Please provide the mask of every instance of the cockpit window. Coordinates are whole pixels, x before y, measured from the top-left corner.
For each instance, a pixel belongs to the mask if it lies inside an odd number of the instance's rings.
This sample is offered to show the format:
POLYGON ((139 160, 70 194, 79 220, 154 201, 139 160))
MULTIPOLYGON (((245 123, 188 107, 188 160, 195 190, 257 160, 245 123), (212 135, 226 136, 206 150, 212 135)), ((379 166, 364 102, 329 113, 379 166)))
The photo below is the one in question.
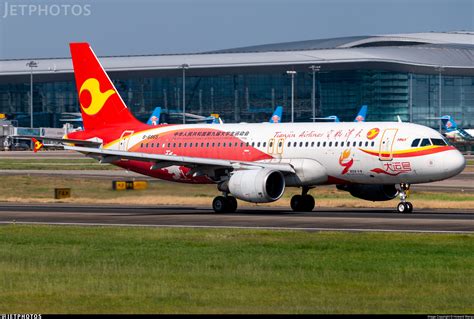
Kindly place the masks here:
POLYGON ((411 147, 417 147, 420 141, 420 139, 418 138, 414 140, 413 141, 411 145, 411 147))
POLYGON ((430 140, 428 138, 424 138, 421 142, 420 147, 426 146, 430 146, 431 144, 430 140))
POLYGON ((441 146, 445 146, 447 145, 445 141, 442 139, 431 138, 431 141, 433 145, 441 146))

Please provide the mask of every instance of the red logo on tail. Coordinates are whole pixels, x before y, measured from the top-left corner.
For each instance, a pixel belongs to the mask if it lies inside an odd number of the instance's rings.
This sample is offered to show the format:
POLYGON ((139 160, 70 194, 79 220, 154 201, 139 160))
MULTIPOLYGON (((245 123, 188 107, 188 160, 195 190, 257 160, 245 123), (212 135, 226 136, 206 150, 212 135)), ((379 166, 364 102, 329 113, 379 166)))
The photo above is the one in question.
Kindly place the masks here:
POLYGON ((100 84, 98 80, 94 78, 88 78, 81 86, 79 94, 81 107, 84 112, 88 115, 94 115, 98 113, 102 108, 110 96, 116 92, 114 90, 110 89, 104 92, 102 92, 100 88, 100 84), (88 92, 91 96, 86 96, 84 92, 88 92))
POLYGON ((36 153, 38 151, 44 146, 43 143, 40 142, 34 138, 32 138, 32 140, 34 144, 33 152, 34 151, 36 153))

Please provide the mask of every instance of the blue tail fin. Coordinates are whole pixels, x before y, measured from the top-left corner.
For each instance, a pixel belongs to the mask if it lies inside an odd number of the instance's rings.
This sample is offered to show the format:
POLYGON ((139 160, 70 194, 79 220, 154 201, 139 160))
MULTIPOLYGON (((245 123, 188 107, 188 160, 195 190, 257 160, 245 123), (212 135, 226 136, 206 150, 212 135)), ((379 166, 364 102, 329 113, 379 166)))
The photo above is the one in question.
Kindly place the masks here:
POLYGON ((277 106, 269 121, 271 123, 281 123, 282 114, 283 108, 282 106, 277 106))
POLYGON ((365 122, 367 113, 367 105, 362 105, 362 106, 359 112, 356 117, 355 116, 354 122, 365 122))
POLYGON ((441 117, 441 120, 446 131, 449 132, 457 130, 457 125, 450 115, 445 115, 441 117))
POLYGON ((215 124, 219 124, 223 123, 221 119, 220 118, 219 114, 216 114, 215 113, 211 114, 208 118, 207 116, 206 121, 208 123, 215 124))
POLYGON ((148 125, 158 125, 160 121, 161 109, 161 107, 156 107, 153 112, 152 114, 147 122, 148 125))

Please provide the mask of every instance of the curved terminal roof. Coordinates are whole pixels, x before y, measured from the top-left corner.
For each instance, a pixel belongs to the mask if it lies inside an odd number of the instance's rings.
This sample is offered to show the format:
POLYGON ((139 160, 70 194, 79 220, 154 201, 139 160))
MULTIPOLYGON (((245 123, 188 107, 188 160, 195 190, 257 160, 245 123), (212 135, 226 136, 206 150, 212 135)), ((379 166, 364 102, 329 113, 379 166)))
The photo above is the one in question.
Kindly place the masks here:
POLYGON ((392 46, 410 46, 424 44, 461 44, 474 45, 474 32, 453 32, 437 33, 433 32, 423 33, 394 34, 390 35, 360 36, 345 37, 311 40, 260 45, 214 51, 219 53, 258 52, 278 51, 299 50, 337 49, 344 48, 392 46))
MULTIPOLYGON (((107 71, 117 76, 144 76, 177 75, 181 74, 181 64, 189 64, 188 75, 207 75, 241 73, 253 73, 262 71, 273 72, 284 72, 290 68, 307 72, 310 65, 319 65, 322 70, 375 69, 432 74, 437 73, 474 76, 474 32, 430 32, 426 33, 398 34, 371 36, 361 36, 303 41, 262 45, 202 53, 170 55, 118 56, 100 58, 102 64, 107 71)), ((56 58, 54 59, 36 59, 38 67, 34 69, 35 81, 72 79, 72 64, 70 58, 56 58)), ((25 64, 31 60, 0 60, 0 82, 25 81, 25 76, 30 75, 30 70, 25 64)))

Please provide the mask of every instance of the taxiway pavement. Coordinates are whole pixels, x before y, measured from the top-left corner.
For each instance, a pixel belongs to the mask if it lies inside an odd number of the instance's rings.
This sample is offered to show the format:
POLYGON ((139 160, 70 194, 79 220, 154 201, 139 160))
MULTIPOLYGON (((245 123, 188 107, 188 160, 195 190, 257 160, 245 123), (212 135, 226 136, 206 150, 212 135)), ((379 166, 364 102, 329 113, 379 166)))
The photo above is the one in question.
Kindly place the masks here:
POLYGON ((56 204, 0 204, 0 224, 22 223, 64 225, 104 226, 108 225, 123 226, 180 227, 207 228, 235 228, 318 231, 341 231, 422 232, 474 233, 474 210, 458 211, 438 209, 420 209, 411 214, 402 214, 396 213, 392 209, 316 208, 314 212, 302 213, 295 213, 282 208, 257 207, 253 208, 241 208, 236 213, 228 214, 216 214, 208 207, 181 207, 175 206, 139 207, 111 205, 96 206, 90 205, 56 204))

